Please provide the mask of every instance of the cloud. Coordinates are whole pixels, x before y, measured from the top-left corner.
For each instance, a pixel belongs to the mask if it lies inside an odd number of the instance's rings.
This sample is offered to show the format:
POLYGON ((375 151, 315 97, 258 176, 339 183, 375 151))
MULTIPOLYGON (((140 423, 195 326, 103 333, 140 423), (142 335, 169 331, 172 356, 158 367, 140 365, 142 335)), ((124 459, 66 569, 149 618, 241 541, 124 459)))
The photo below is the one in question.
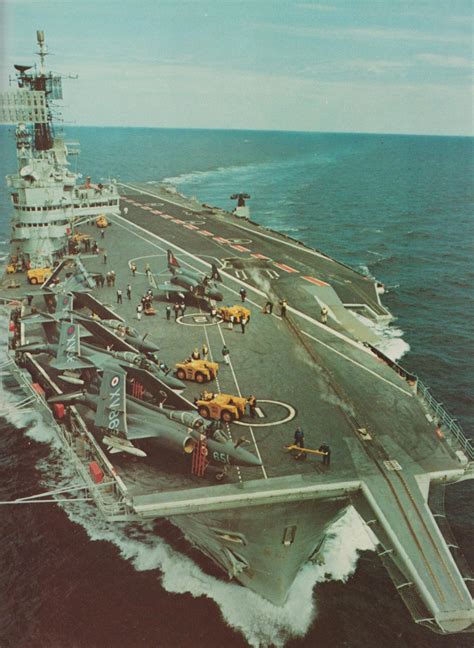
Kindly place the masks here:
POLYGON ((332 11, 337 11, 338 9, 337 7, 323 4, 319 3, 309 3, 300 3, 295 6, 299 9, 310 10, 325 12, 332 11))
POLYGON ((428 42, 458 43, 462 41, 471 41, 470 35, 460 35, 459 33, 445 34, 433 33, 416 30, 377 27, 371 28, 358 27, 342 28, 324 28, 305 26, 299 26, 272 24, 267 24, 266 27, 272 31, 300 37, 309 37, 314 36, 319 38, 332 39, 377 40, 428 42))
POLYGON ((472 61, 464 57, 441 55, 429 53, 423 53, 416 56, 416 59, 424 63, 437 67, 461 69, 472 69, 472 61))

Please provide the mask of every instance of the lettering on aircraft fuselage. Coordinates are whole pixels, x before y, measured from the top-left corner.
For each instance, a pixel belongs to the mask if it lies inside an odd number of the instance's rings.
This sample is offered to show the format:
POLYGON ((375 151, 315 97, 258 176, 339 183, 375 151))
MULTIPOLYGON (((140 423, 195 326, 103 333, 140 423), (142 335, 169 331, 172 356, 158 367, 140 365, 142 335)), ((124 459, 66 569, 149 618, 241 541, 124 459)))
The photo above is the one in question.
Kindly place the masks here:
POLYGON ((229 455, 223 452, 215 451, 213 451, 212 456, 214 461, 221 463, 230 464, 230 459, 229 455))
POLYGON ((76 328, 74 325, 70 325, 67 330, 66 349, 66 362, 71 363, 75 361, 76 339, 76 328))
POLYGON ((120 422, 120 409, 119 411, 120 403, 120 386, 117 388, 117 385, 119 385, 120 380, 118 376, 114 376, 111 381, 110 384, 111 387, 116 389, 110 392, 109 403, 109 411, 108 416, 109 420, 108 425, 108 429, 112 430, 116 430, 119 426, 120 422))

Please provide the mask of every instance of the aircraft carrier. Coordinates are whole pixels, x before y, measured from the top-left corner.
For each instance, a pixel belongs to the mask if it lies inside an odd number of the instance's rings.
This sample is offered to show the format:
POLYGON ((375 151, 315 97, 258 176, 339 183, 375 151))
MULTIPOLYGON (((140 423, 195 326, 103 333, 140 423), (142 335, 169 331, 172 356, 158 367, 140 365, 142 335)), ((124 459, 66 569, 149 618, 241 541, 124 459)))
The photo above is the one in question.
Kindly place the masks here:
MULTIPOLYGON (((59 438, 84 487, 107 520, 137 522, 165 517, 230 577, 280 606, 305 561, 324 561, 325 538, 333 522, 353 505, 377 540, 377 552, 415 621, 441 634, 473 630, 472 575, 451 535, 442 504, 445 485, 474 477, 472 442, 417 378, 384 354, 380 340, 365 322, 388 323, 392 317, 379 299, 384 287, 321 252, 251 221, 244 194, 238 194, 234 213, 200 204, 158 184, 84 182, 68 168, 69 146, 52 128, 52 106, 62 96, 60 78, 45 70, 46 49, 43 32, 37 32, 40 67, 16 66, 15 89, 1 97, 2 121, 17 123, 15 134, 19 170, 6 178, 12 194, 11 256, 0 290, 8 315, 8 381, 14 380, 26 392, 19 407, 38 407, 59 438)), ((64 488, 63 497, 75 496, 64 488)))

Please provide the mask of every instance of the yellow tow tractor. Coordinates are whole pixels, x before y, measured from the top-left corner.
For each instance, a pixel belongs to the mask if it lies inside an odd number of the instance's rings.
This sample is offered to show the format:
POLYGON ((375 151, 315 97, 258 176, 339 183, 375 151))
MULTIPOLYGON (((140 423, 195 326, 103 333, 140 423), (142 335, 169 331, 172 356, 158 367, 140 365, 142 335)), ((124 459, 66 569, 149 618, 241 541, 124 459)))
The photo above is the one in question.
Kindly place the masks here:
POLYGON ((34 268, 27 271, 27 278, 30 284, 35 285, 39 284, 43 284, 49 277, 52 273, 52 268, 34 268))
POLYGON ((242 397, 221 393, 217 394, 205 391, 201 394, 201 398, 195 401, 199 415, 205 418, 210 418, 222 421, 226 423, 230 423, 234 420, 239 419, 245 414, 246 399, 242 397))
POLYGON ((89 240, 92 238, 89 234, 85 234, 78 231, 77 230, 73 236, 72 236, 70 240, 74 241, 76 243, 81 243, 82 241, 89 240))
POLYGON ((107 219, 104 214, 100 214, 96 220, 96 226, 101 229, 103 229, 109 226, 109 223, 107 219))
POLYGON ((217 375, 219 366, 218 363, 205 360, 186 360, 180 363, 176 363, 176 375, 178 379, 194 381, 198 383, 208 382, 215 379, 217 375))
POLYGON ((222 318, 224 322, 229 322, 232 315, 234 318, 234 323, 239 324, 242 318, 250 319, 250 310, 240 305, 235 305, 230 307, 228 306, 219 308, 218 313, 222 318))

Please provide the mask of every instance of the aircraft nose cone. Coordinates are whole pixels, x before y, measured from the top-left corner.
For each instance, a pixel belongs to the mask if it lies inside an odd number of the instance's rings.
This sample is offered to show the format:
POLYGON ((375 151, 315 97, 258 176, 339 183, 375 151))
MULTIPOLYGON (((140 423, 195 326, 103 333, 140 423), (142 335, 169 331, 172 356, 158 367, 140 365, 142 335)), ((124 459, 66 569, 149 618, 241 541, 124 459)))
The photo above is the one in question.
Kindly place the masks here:
POLYGON ((262 465, 261 460, 250 452, 242 448, 235 448, 232 454, 235 464, 242 466, 253 467, 257 467, 262 465))
POLYGON ((155 344, 153 342, 141 340, 140 345, 145 352, 150 353, 155 353, 159 352, 159 347, 155 344))
POLYGON ((17 351, 24 352, 32 352, 44 349, 45 344, 31 343, 30 344, 20 345, 21 346, 16 346, 15 350, 17 351))
POLYGON ((159 376, 161 380, 171 388, 174 389, 184 390, 185 388, 185 384, 180 380, 168 374, 168 375, 163 373, 163 374, 159 376))

